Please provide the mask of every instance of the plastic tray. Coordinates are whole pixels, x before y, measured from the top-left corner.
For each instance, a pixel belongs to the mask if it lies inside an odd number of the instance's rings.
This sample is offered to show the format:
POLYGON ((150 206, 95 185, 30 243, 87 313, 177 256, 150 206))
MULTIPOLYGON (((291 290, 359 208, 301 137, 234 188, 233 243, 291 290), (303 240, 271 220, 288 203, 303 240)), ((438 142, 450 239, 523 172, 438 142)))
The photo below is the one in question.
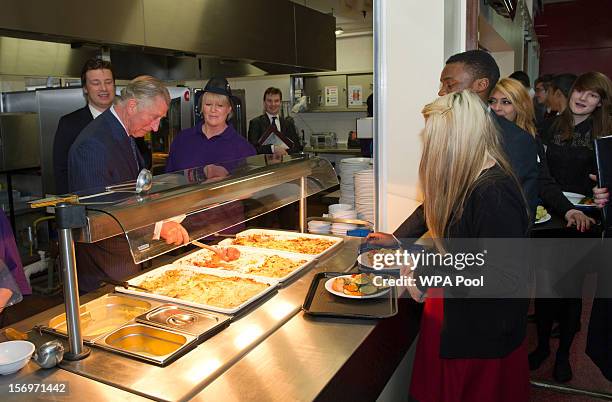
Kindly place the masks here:
POLYGON ((316 274, 313 279, 302 308, 305 313, 314 316, 339 317, 367 319, 376 319, 392 317, 396 314, 398 310, 396 288, 392 287, 390 291, 377 298, 361 299, 350 299, 334 295, 325 289, 325 282, 330 278, 348 274, 345 272, 321 272, 316 274))

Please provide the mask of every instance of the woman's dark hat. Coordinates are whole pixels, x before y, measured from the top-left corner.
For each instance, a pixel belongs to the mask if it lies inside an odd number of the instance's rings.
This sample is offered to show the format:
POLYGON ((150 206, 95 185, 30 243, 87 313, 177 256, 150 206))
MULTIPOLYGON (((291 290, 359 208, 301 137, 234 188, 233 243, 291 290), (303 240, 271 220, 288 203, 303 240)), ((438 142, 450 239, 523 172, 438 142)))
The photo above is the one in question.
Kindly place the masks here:
POLYGON ((224 78, 214 77, 209 80, 204 88, 203 92, 209 92, 227 96, 228 98, 232 97, 231 89, 228 81, 224 78))

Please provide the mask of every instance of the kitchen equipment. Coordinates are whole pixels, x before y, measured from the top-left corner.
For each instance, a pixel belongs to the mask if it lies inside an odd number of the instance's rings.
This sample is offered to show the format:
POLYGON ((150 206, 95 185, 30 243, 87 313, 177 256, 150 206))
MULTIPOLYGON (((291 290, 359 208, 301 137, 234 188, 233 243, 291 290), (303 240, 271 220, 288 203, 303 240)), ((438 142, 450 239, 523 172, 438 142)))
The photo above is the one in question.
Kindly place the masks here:
POLYGON ((147 169, 142 169, 139 174, 135 182, 131 182, 127 183, 109 186, 104 188, 108 191, 128 191, 132 188, 134 188, 136 193, 139 194, 143 192, 147 192, 151 189, 152 185, 152 173, 147 169))
POLYGON ((191 243, 203 249, 209 250, 219 256, 223 260, 228 261, 237 260, 240 256, 240 252, 235 248, 228 248, 228 252, 227 255, 223 253, 219 247, 215 247, 207 245, 195 240, 191 242, 191 243))
POLYGON ((0 170, 4 171, 36 167, 40 166, 40 153, 38 121, 38 113, 0 113, 0 170))
POLYGON ((33 359, 40 367, 45 368, 50 368, 54 367, 58 364, 63 360, 64 350, 62 343, 57 340, 53 340, 47 342, 42 345, 34 352, 33 359))
POLYGON ((16 372, 25 366, 34 352, 35 348, 34 344, 30 342, 21 340, 15 340, 0 343, 0 375, 6 375, 11 374, 16 372))
MULTIPOLYGON (((108 294, 104 296, 80 306, 81 331, 85 342, 91 344, 93 340, 116 329, 152 308, 157 307, 160 303, 147 300, 142 300, 118 294, 108 294)), ((47 322, 41 325, 41 330, 48 333, 62 336, 66 336, 66 318, 65 313, 56 316, 47 322)))
POLYGON ((365 118, 361 118, 357 119, 357 138, 362 139, 369 139, 373 138, 373 117, 367 117, 365 118))
POLYGON ((196 336, 200 342, 211 337, 229 325, 231 317, 216 313, 202 311, 198 311, 174 304, 164 304, 153 310, 141 315, 135 319, 137 322, 162 328, 187 333, 196 336))
POLYGON ((311 134, 310 139, 310 143, 311 147, 315 148, 334 147, 337 145, 337 136, 335 132, 324 132, 322 133, 315 133, 311 134))
POLYGON ((96 341, 97 346, 110 351, 129 356, 152 363, 163 366, 174 360, 189 350, 196 344, 196 337, 186 333, 181 333, 138 323, 125 325, 101 339, 96 341))

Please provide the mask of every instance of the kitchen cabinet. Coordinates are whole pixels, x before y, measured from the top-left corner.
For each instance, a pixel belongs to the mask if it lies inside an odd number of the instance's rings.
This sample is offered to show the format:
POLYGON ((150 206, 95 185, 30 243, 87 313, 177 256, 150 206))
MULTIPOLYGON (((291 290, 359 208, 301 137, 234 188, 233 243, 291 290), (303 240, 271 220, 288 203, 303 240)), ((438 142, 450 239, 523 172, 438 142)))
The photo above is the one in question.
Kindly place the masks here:
POLYGON ((372 92, 373 73, 369 72, 356 72, 352 73, 327 73, 291 75, 291 98, 294 105, 303 96, 307 97, 307 107, 306 112, 362 112, 367 110, 366 100, 372 92))

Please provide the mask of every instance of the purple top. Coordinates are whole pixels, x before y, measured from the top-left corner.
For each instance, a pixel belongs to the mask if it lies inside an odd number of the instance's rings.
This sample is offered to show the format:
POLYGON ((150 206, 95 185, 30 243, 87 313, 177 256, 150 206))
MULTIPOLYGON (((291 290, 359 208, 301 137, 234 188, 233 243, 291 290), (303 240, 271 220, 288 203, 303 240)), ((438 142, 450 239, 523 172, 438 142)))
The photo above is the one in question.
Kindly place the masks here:
POLYGON ((22 294, 27 295, 31 294, 32 292, 25 276, 20 256, 16 244, 12 229, 8 220, 4 213, 0 213, 0 258, 6 265, 9 269, 22 294))
POLYGON ((181 131, 174 140, 171 145, 166 167, 166 172, 170 172, 213 164, 219 164, 226 162, 245 158, 251 156, 256 155, 256 150, 246 139, 238 134, 233 127, 229 126, 220 134, 209 139, 203 134, 202 129, 203 122, 200 122, 193 127, 181 131))

